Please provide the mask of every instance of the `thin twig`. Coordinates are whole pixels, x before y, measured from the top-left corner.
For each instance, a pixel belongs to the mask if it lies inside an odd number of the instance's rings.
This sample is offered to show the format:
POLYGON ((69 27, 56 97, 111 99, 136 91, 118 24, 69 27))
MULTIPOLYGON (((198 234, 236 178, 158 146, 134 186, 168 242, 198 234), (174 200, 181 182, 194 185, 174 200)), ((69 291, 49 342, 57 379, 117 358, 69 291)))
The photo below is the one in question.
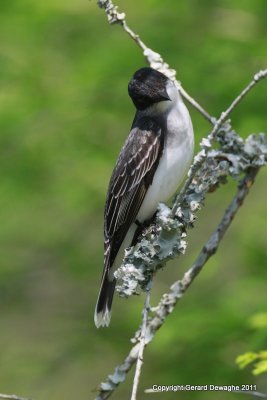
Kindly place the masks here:
POLYGON ((30 400, 30 399, 14 395, 0 394, 0 399, 11 400, 30 400))
POLYGON ((209 140, 213 140, 222 124, 226 121, 231 113, 234 109, 243 99, 250 91, 255 85, 267 76, 267 69, 258 72, 254 75, 253 79, 242 91, 234 100, 225 112, 222 112, 220 117, 217 121, 214 127, 209 136, 209 140))
POLYGON ((137 392, 140 379, 141 371, 143 363, 143 356, 144 350, 146 343, 146 332, 148 319, 148 315, 150 307, 150 298, 151 288, 151 284, 150 282, 147 288, 145 301, 143 311, 143 315, 141 331, 139 346, 138 356, 136 364, 136 367, 132 391, 131 400, 136 400, 137 396, 137 392))
POLYGON ((163 59, 160 54, 156 53, 148 47, 146 45, 140 38, 128 25, 126 21, 126 16, 124 12, 118 12, 118 7, 110 0, 98 0, 97 2, 100 8, 104 9, 107 16, 108 22, 111 24, 117 24, 121 25, 124 30, 135 42, 142 50, 144 56, 151 67, 165 73, 168 77, 174 81, 182 96, 198 111, 212 124, 214 124, 214 118, 201 106, 182 88, 180 82, 175 79, 176 72, 172 69, 169 66, 163 59))
MULTIPOLYGON (((267 69, 260 71, 254 75, 253 79, 242 91, 234 100, 231 104, 226 111, 222 112, 220 118, 216 122, 211 132, 206 139, 210 142, 210 145, 215 138, 219 130, 223 124, 228 118, 231 113, 234 109, 250 91, 256 84, 267 76, 267 69)), ((188 176, 183 186, 175 200, 172 210, 172 214, 175 215, 179 206, 183 200, 184 196, 188 189, 191 184, 196 172, 201 167, 207 156, 207 149, 203 148, 195 157, 195 160, 193 164, 190 169, 188 176)))
POLYGON ((238 391, 234 391, 234 393, 237 393, 249 395, 253 397, 264 399, 267 399, 267 394, 256 391, 246 391, 236 390, 238 391))
POLYGON ((213 125, 216 123, 216 118, 211 116, 197 101, 188 94, 182 86, 181 83, 179 89, 179 90, 184 99, 188 101, 205 119, 213 125))
MULTIPOLYGON (((172 313, 177 303, 182 297, 206 263, 209 258, 216 252, 222 239, 247 195, 251 187, 258 172, 259 168, 251 168, 246 174, 244 178, 239 184, 237 193, 226 210, 218 226, 204 246, 190 269, 186 272, 181 280, 174 283, 171 287, 171 291, 167 294, 163 295, 157 307, 154 307, 155 315, 148 320, 146 331, 146 340, 145 345, 151 342, 154 338, 157 332, 164 323, 167 316, 172 313)), ((125 360, 117 367, 113 375, 109 375, 105 383, 106 386, 100 388, 99 393, 96 400, 107 400, 120 383, 125 380, 127 374, 131 368, 137 361, 139 349, 139 342, 132 348, 125 360), (115 380, 113 376, 119 372, 123 375, 120 381, 115 380)), ((136 337, 139 337, 141 331, 137 331, 136 337)))
POLYGON ((135 34, 129 27, 127 24, 125 18, 122 22, 122 26, 123 28, 129 35, 138 45, 144 52, 147 48, 147 47, 144 43, 140 38, 139 35, 135 34))

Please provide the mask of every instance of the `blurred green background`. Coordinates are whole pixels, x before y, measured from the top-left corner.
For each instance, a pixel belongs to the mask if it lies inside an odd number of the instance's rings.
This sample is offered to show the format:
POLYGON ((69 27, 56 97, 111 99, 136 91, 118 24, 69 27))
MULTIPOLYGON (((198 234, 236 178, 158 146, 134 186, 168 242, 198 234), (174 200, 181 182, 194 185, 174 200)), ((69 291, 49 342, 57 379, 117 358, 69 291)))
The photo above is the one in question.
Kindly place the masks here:
MULTIPOLYGON (((134 71, 145 64, 141 51, 118 26, 109 27, 105 16, 93 0, 48 0, 41 2, 30 0, 1 0, 0 7, 0 319, 0 392, 17 394, 37 400, 91 399, 98 384, 127 353, 131 336, 139 324, 143 300, 142 296, 126 300, 115 298, 111 328, 97 330, 93 324, 93 312, 98 291, 103 259, 102 242, 103 209, 108 181, 118 153, 131 125, 134 109, 127 93, 127 84, 134 71)), ((236 356, 246 351, 266 349, 267 328, 258 330, 249 323, 251 316, 266 310, 267 300, 266 169, 261 171, 255 185, 216 254, 196 281, 146 352, 140 389, 150 388, 154 384, 240 384, 256 383, 259 390, 267 392, 266 377, 252 377, 249 369, 240 371, 235 364, 236 356)), ((267 65, 267 0, 187 0, 175 1, 145 0, 121 1, 117 2, 127 14, 129 24, 151 48, 160 53, 169 64, 176 69, 184 87, 213 115, 218 116, 249 81, 253 74, 267 65)), ((152 303, 156 304, 160 296, 194 259, 205 240, 214 228, 236 188, 232 182, 208 197, 205 209, 201 211, 195 229, 190 232, 187 255, 171 263, 155 280, 152 303)), ((263 81, 232 114, 234 128, 244 137, 253 132, 266 131, 267 81, 263 81)), ((172 399, 237 399, 237 394, 196 392, 188 393, 153 394, 153 398, 172 399)), ((190 107, 196 134, 196 143, 209 131, 209 124, 190 107)), ((133 373, 116 393, 115 399, 129 399, 133 373)))

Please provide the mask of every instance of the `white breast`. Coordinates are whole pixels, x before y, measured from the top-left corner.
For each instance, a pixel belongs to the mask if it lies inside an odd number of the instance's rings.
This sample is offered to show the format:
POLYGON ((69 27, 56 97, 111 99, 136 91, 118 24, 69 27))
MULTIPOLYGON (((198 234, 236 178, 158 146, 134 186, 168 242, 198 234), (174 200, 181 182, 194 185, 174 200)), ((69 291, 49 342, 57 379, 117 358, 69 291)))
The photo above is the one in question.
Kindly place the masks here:
POLYGON ((159 202, 164 202, 170 198, 175 192, 181 183, 190 165, 193 156, 194 142, 193 128, 190 116, 187 109, 180 98, 176 105, 168 112, 167 119, 167 128, 168 132, 162 156, 150 187, 147 192, 144 200, 138 214, 137 219, 140 223, 152 217, 157 208, 159 202))

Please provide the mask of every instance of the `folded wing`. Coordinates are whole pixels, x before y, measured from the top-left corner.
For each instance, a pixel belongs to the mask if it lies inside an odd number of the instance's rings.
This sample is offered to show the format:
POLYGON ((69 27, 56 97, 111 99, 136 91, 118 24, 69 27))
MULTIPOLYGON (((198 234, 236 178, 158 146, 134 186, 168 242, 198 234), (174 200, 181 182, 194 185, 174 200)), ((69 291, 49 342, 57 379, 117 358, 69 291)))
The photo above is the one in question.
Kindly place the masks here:
POLYGON ((140 121, 135 122, 128 138, 120 154, 111 178, 108 193, 105 209, 105 250, 106 256, 105 265, 107 269, 112 265, 124 238, 130 226, 135 220, 144 199, 146 193, 153 179, 155 171, 158 165, 161 154, 163 150, 163 135, 162 130, 155 121, 143 117, 140 121))

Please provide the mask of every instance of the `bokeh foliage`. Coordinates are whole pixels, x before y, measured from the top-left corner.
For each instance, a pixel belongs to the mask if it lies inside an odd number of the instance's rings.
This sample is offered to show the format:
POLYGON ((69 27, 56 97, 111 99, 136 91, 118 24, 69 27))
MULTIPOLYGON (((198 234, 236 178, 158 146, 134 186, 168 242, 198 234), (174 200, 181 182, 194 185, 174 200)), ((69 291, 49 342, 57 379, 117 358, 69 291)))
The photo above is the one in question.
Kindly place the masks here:
MULTIPOLYGON (((141 52, 119 27, 108 27, 105 16, 92 0, 49 0, 42 2, 31 0, 1 0, 0 8, 0 272, 0 392, 15 393, 39 400, 93 398, 92 390, 123 357, 129 347, 128 339, 139 323, 142 299, 115 300, 112 324, 108 330, 95 330, 92 319, 102 266, 102 216, 108 180, 117 155, 130 126, 134 110, 127 94, 127 83, 133 72, 145 64, 141 52)), ((146 353, 141 388, 147 388, 154 384, 226 384, 257 383, 258 389, 267 392, 263 376, 253 377, 247 369, 239 370, 235 364, 236 356, 250 350, 256 352, 266 347, 266 332, 252 329, 246 321, 255 313, 266 311, 267 246, 266 231, 267 206, 266 171, 262 171, 250 195, 215 257, 209 263, 146 353)), ((161 54, 172 67, 176 68, 185 88, 213 115, 218 116, 258 69, 266 68, 267 4, 265 0, 185 0, 179 1, 128 0, 118 3, 127 14, 129 23, 149 46, 161 54)), ((234 192, 234 184, 230 181, 228 186, 209 196, 204 210, 200 213, 196 228, 189 234, 190 243, 187 255, 173 263, 156 277, 153 303, 193 260, 204 240, 213 229, 234 192)), ((257 87, 234 113, 232 118, 235 129, 244 136, 254 132, 267 131, 266 114, 267 82, 257 87)), ((195 110, 190 109, 196 133, 196 144, 210 127, 195 110)), ((225 393, 179 393, 183 399, 225 399, 225 393)), ((131 382, 131 374, 125 386, 119 389, 115 399, 128 399, 131 382)), ((178 394, 164 394, 161 398, 176 398, 178 394)), ((235 399, 237 395, 228 393, 227 399, 235 399)))
MULTIPOLYGON (((252 365, 252 374, 257 375, 267 373, 267 350, 262 350, 258 352, 252 352, 250 351, 238 356, 236 359, 236 363, 238 364, 240 368, 244 368, 252 365)), ((252 315, 248 322, 250 326, 254 330, 263 330, 262 336, 266 338, 267 334, 267 312, 261 312, 254 315, 252 315)))

